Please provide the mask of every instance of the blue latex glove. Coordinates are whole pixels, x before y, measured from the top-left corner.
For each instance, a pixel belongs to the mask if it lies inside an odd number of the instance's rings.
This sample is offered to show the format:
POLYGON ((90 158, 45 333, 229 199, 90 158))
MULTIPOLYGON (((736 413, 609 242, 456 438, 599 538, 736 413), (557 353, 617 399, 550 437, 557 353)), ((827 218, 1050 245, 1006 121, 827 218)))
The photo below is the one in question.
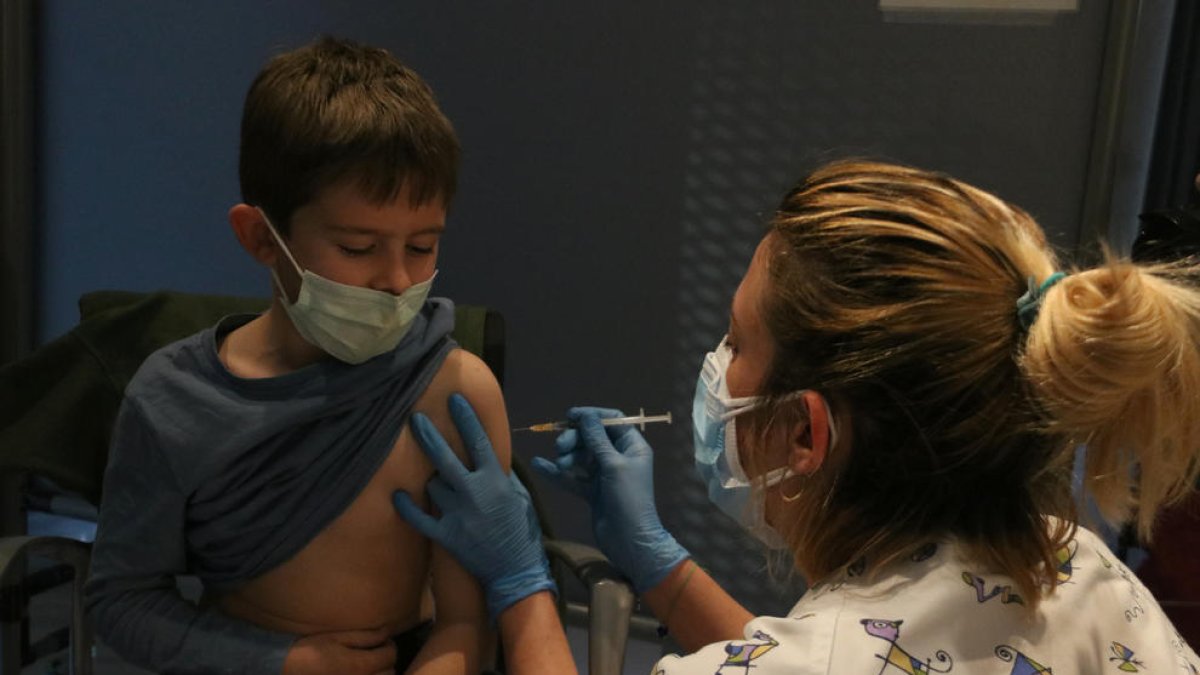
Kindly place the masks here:
POLYGON ((472 472, 462 464, 427 417, 415 412, 410 422, 413 434, 437 471, 426 487, 433 503, 442 513, 441 518, 434 518, 419 508, 405 491, 394 492, 393 501, 397 512, 416 529, 445 548, 484 585, 490 615, 494 620, 509 606, 530 595, 545 590, 556 591, 542 543, 541 532, 529 494, 514 475, 506 474, 497 461, 489 439, 466 399, 455 393, 448 401, 451 417, 475 466, 472 472))
POLYGON ((539 457, 533 459, 533 468, 558 485, 586 499, 591 506, 593 531, 598 545, 611 562, 629 577, 639 594, 659 584, 679 564, 689 557, 688 553, 662 526, 655 506, 653 488, 653 451, 636 429, 627 425, 604 427, 599 421, 601 417, 624 416, 619 410, 583 407, 570 409, 567 418, 577 425, 560 435, 556 441, 558 456, 554 462, 539 457))

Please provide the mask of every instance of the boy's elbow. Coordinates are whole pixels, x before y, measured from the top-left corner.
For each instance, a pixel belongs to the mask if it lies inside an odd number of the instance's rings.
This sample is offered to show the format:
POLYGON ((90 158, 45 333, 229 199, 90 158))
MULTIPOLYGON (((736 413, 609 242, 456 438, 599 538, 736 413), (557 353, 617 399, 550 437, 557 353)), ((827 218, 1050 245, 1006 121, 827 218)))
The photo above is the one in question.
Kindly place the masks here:
POLYGON ((83 595, 83 608, 97 635, 105 642, 117 648, 123 638, 140 631, 139 623, 144 617, 154 615, 164 601, 164 593, 160 583, 149 584, 132 582, 102 577, 92 577, 85 585, 83 595))
POLYGON ((122 639, 126 632, 123 627, 128 619, 129 602, 121 603, 121 594, 112 592, 89 581, 84 590, 84 612, 93 629, 96 637, 102 642, 122 654, 127 653, 128 647, 122 639))

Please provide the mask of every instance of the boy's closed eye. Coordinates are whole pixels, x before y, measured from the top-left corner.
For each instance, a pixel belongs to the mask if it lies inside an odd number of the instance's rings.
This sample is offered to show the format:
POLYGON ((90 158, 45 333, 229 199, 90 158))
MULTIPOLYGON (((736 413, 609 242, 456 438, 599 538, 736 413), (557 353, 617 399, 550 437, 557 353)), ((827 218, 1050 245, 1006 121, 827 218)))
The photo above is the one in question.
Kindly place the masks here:
POLYGON ((366 255, 374 251, 376 247, 372 244, 362 247, 355 247, 339 244, 338 249, 343 253, 349 256, 354 257, 366 255))

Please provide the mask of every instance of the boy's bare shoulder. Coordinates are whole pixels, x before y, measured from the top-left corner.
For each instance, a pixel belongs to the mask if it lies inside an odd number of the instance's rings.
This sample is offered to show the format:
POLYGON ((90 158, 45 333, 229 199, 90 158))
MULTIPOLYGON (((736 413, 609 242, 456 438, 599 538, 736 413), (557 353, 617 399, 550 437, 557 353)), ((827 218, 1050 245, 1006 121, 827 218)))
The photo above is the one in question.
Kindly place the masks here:
POLYGON ((427 415, 460 457, 465 457, 461 450, 462 446, 448 412, 447 401, 450 395, 456 393, 462 394, 470 403, 492 442, 493 448, 503 464, 507 466, 511 446, 506 408, 500 386, 490 368, 477 356, 463 349, 454 349, 449 353, 416 405, 417 410, 427 415))
POLYGON ((495 376, 485 362, 473 353, 457 347, 450 351, 427 388, 426 395, 433 394, 443 401, 452 393, 458 392, 466 396, 473 406, 496 404, 503 406, 503 399, 500 386, 495 376))

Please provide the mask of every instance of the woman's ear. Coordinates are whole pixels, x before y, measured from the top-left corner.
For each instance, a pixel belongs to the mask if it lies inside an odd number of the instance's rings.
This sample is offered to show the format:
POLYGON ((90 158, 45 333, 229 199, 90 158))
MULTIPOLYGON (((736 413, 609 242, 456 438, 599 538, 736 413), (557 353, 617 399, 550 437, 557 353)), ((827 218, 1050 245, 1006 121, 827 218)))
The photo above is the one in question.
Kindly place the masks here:
POLYGON ((264 216, 258 208, 244 203, 239 203, 231 208, 228 215, 229 221, 236 237, 243 248, 260 263, 269 267, 273 267, 277 261, 278 247, 269 229, 264 216))
POLYGON ((817 392, 809 390, 801 393, 798 404, 803 405, 806 411, 806 421, 797 422, 793 427, 789 437, 789 466, 794 474, 804 476, 810 476, 821 468, 830 449, 831 431, 829 424, 830 414, 825 399, 817 392))

